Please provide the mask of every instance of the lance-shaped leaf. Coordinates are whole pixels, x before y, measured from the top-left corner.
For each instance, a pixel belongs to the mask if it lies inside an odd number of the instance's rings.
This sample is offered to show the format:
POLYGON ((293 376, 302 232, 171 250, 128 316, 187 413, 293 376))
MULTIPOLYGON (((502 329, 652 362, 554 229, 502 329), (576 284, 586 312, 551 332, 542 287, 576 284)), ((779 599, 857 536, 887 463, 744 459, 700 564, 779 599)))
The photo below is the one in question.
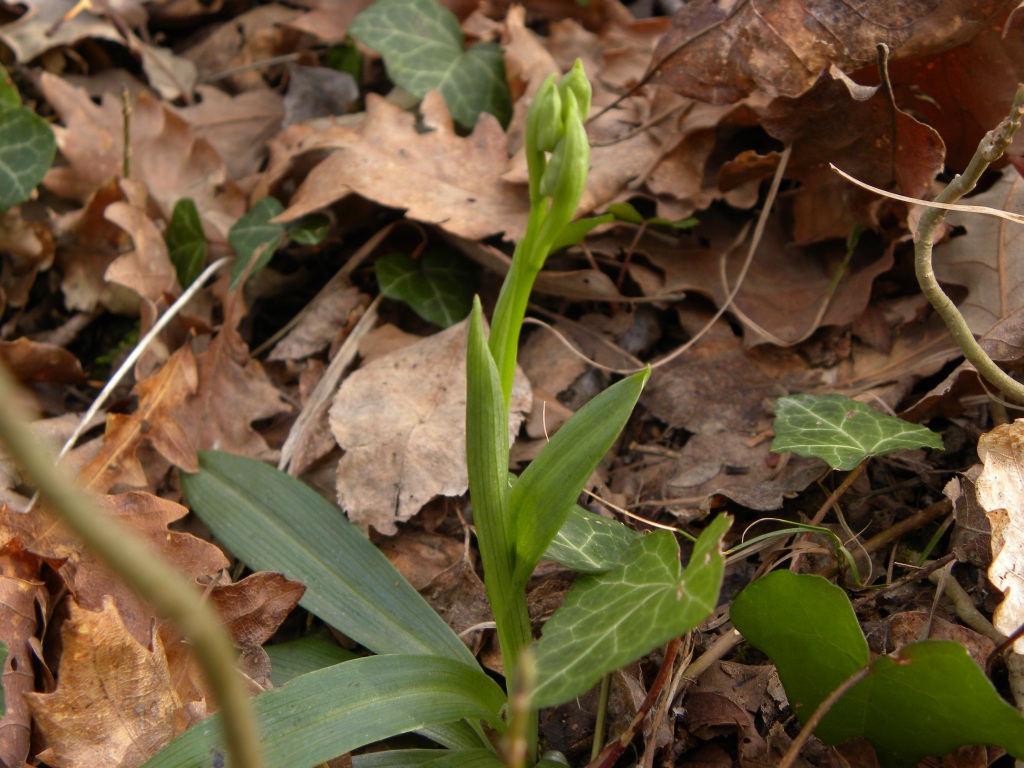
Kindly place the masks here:
POLYGON ((545 625, 543 636, 536 646, 537 680, 533 701, 535 707, 555 706, 585 692, 604 674, 628 664, 662 644, 693 629, 716 608, 724 570, 721 541, 731 521, 727 516, 718 516, 702 533, 696 543, 688 566, 682 572, 678 546, 671 532, 657 531, 634 541, 624 554, 622 564, 609 572, 578 578, 562 606, 545 625))
POLYGON ((617 438, 629 417, 649 376, 650 370, 646 369, 617 383, 594 398, 568 420, 544 447, 514 485, 510 500, 516 546, 515 580, 519 584, 524 584, 572 510, 586 482, 617 438))
MULTIPOLYGON (((1024 757, 1024 716, 1003 700, 964 647, 954 642, 925 640, 873 661, 869 675, 855 685, 829 710, 815 730, 815 735, 830 746, 859 736, 871 743, 883 768, 917 765, 925 756, 942 756, 966 744, 998 745, 1019 759, 1024 757)), ((818 576, 776 571, 750 585, 732 602, 731 619, 746 639, 769 655, 777 668, 788 697, 799 718, 805 722, 832 690, 871 660, 868 647, 845 593, 818 576)))
POLYGON ((275 687, 280 687, 296 677, 357 658, 356 654, 332 642, 316 637, 304 637, 263 647, 271 661, 270 679, 275 687))
POLYGON ((942 449, 942 437, 926 428, 882 413, 861 402, 839 395, 811 396, 807 394, 778 398, 772 450, 776 452, 791 451, 800 455, 822 458, 834 469, 851 470, 869 456, 886 454, 897 450, 925 447, 942 449))
POLYGON ((165 237, 168 248, 168 255, 175 268, 179 283, 182 289, 187 289, 201 273, 206 264, 208 245, 196 205, 190 198, 182 198, 175 204, 165 237))
MULTIPOLYGON (((505 727, 499 714, 507 699, 499 687, 480 670, 455 661, 434 656, 391 655, 357 659, 299 677, 282 688, 268 691, 256 697, 252 705, 260 727, 266 768, 312 768, 353 749, 403 733, 464 719, 484 719, 501 731, 505 727)), ((219 715, 214 715, 181 735, 145 764, 144 768, 202 768, 223 763, 225 752, 219 715)))
POLYGON ((194 511, 224 545, 254 570, 278 571, 307 585, 300 605, 376 653, 411 653, 440 655, 475 668, 477 662, 461 640, 379 551, 334 506, 298 480, 270 466, 248 458, 214 451, 199 452, 200 471, 195 474, 182 473, 182 487, 194 511))

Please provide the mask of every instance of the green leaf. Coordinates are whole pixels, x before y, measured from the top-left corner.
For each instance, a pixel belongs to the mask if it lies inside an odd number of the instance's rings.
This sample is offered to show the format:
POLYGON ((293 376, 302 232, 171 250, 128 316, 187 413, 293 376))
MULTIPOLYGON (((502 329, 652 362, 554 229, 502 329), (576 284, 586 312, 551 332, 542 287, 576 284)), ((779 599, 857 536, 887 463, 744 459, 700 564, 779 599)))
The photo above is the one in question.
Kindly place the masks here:
MULTIPOLYGON (((954 642, 929 640, 909 645, 892 655, 880 657, 871 664, 871 671, 829 710, 814 733, 830 746, 860 736, 871 743, 883 768, 915 765, 926 756, 941 756, 968 744, 998 745, 1019 759, 1024 758, 1024 717, 1001 698, 984 674, 962 646, 954 642)), ((750 585, 734 600, 730 615, 737 629, 753 644, 771 656, 798 718, 806 720, 834 688, 871 660, 867 646, 845 593, 820 577, 776 571, 750 585)))
MULTIPOLYGON (((789 701, 799 719, 804 722, 832 690, 870 661, 870 652, 851 605, 843 590, 822 577, 796 574, 781 569, 754 581, 735 598, 730 613, 734 625, 748 641, 768 654, 776 665, 787 691, 789 701)), ((819 737, 832 745, 849 737, 850 704, 845 699, 831 710, 817 730, 819 737)))
POLYGON ((694 217, 688 217, 678 220, 672 220, 661 217, 651 217, 645 219, 633 205, 627 202, 611 203, 606 207, 607 215, 611 216, 616 220, 637 225, 646 224, 650 226, 661 226, 680 231, 693 228, 700 222, 694 217))
POLYGON ((281 214, 285 210, 279 201, 271 197, 264 197, 233 225, 228 234, 228 241, 235 251, 237 258, 232 268, 229 286, 231 290, 237 288, 244 276, 251 277, 266 266, 286 236, 287 230, 286 225, 271 223, 270 220, 281 214))
POLYGON ((484 749, 450 751, 445 755, 436 758, 424 764, 426 768, 507 768, 507 764, 491 751, 484 749))
POLYGON ((939 449, 943 447, 941 436, 925 428, 882 413, 861 402, 839 395, 812 396, 808 395, 796 395, 777 399, 775 435, 771 448, 774 452, 791 451, 800 455, 822 458, 834 469, 851 470, 867 457, 889 453, 897 450, 927 447, 939 449))
POLYGON ((190 198, 183 198, 176 202, 166 234, 166 240, 170 259, 175 268, 180 286, 184 289, 191 285, 201 273, 206 264, 208 248, 207 241, 195 203, 190 198))
POLYGON ((591 513, 576 504, 544 554, 543 559, 555 561, 582 573, 597 573, 609 570, 619 565, 623 554, 630 544, 640 534, 617 521, 591 513))
POLYGON ((478 664, 466 646, 370 541, 351 525, 339 510, 297 479, 255 460, 213 450, 199 453, 200 473, 182 473, 182 487, 195 513, 224 545, 252 569, 278 571, 307 585, 300 605, 375 653, 437 654, 475 668, 478 664))
POLYGON ((584 485, 617 438, 629 417, 650 374, 649 368, 622 380, 595 397, 568 420, 542 449, 513 486, 510 503, 516 545, 515 578, 517 584, 524 584, 572 510, 584 485))
POLYGON ((578 219, 569 223, 555 240, 551 247, 551 252, 576 244, 582 241, 587 234, 598 226, 612 222, 615 217, 611 214, 605 214, 600 216, 578 219))
POLYGON ((474 273, 471 267, 461 255, 451 249, 433 249, 417 261, 400 252, 389 253, 379 258, 376 264, 377 281, 382 294, 407 304, 422 318, 444 328, 450 327, 466 317, 471 309, 474 290, 474 273))
POLYGON ((352 768, 412 768, 416 766, 421 766, 446 754, 446 750, 436 749, 401 749, 356 755, 352 756, 352 768))
POLYGON ((309 247, 320 245, 326 238, 330 229, 331 221, 329 217, 323 214, 311 214, 287 225, 287 232, 293 242, 309 247))
POLYGON ((356 654, 330 641, 315 637, 305 637, 263 647, 271 661, 270 679, 275 687, 280 687, 296 677, 330 666, 357 658, 356 654))
POLYGON ((505 127, 511 116, 511 101, 500 47, 493 43, 480 44, 463 51, 464 41, 458 20, 449 10, 433 0, 379 0, 356 17, 350 28, 351 34, 383 57, 389 77, 399 87, 421 99, 433 88, 441 93, 454 120, 464 128, 471 129, 482 112, 492 113, 505 127))
MULTIPOLYGON (((255 698, 252 705, 260 726, 266 768, 311 768, 349 751, 392 736, 466 718, 486 720, 501 731, 504 727, 499 713, 506 702, 505 694, 487 675, 460 662, 433 656, 396 655, 361 658, 302 676, 282 688, 266 691, 255 698)), ((219 715, 214 715, 182 734, 145 764, 145 768, 206 768, 219 762, 225 755, 219 715)))
POLYGON ((634 541, 624 553, 621 566, 605 573, 579 577, 561 607, 546 624, 536 648, 537 681, 533 702, 538 707, 557 705, 585 692, 604 674, 624 666, 671 639, 692 630, 716 608, 724 570, 721 542, 731 520, 726 516, 719 516, 699 535, 686 571, 681 571, 678 546, 671 532, 657 531, 634 541))
POLYGON ((16 86, 14 84, 7 71, 0 68, 3 76, 0 79, 0 112, 9 108, 18 108, 22 106, 21 98, 16 86))
POLYGON ((0 110, 0 211, 7 210, 29 199, 36 186, 40 183, 52 164, 56 153, 56 142, 52 129, 44 120, 25 107, 8 107, 0 110))

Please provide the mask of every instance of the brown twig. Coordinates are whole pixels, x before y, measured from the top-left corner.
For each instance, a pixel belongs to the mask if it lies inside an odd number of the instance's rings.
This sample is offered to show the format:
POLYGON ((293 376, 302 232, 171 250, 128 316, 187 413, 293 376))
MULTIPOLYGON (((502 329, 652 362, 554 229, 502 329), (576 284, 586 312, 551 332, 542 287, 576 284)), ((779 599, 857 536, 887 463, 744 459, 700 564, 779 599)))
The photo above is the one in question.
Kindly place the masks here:
POLYGON ((658 674, 647 695, 630 724, 616 740, 607 745, 597 758, 590 763, 587 768, 610 768, 626 749, 642 726, 642 722, 657 700, 670 677, 671 670, 676 658, 680 645, 680 639, 676 638, 670 642, 666 648, 664 659, 658 674))

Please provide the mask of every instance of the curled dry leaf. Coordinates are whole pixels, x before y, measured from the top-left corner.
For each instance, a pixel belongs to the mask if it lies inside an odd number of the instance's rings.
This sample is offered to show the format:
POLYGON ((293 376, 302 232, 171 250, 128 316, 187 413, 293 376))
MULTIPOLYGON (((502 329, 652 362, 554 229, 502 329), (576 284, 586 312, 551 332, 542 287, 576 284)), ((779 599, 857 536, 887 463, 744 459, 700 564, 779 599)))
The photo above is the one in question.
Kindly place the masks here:
MULTIPOLYGON (((346 451, 337 468, 337 488, 339 503, 353 522, 365 530, 370 526, 389 536, 397 532, 396 522, 407 521, 435 496, 459 496, 468 489, 465 450, 466 359, 465 354, 467 320, 440 333, 379 358, 349 376, 338 391, 330 412, 331 429, 337 442, 346 451)), ((530 406, 530 390, 524 376, 517 376, 513 389, 510 435, 514 436, 530 406)))
POLYGON ((182 705, 174 690, 162 644, 157 636, 152 636, 152 649, 140 642, 127 631, 112 600, 107 599, 99 612, 85 610, 71 601, 69 618, 62 630, 63 650, 56 692, 48 694, 29 693, 26 697, 36 723, 50 745, 39 757, 54 768, 94 768, 99 765, 132 768, 140 765, 185 728, 187 721, 182 705))
POLYGON ((0 341, 0 359, 7 370, 21 382, 46 382, 64 384, 82 384, 87 380, 79 360, 69 351, 62 347, 21 337, 13 341, 0 341))
MULTIPOLYGON (((1002 634, 1009 635, 1024 623, 1024 420, 1018 420, 1010 424, 1001 425, 979 438, 978 453, 985 467, 976 484, 977 497, 987 516, 992 530, 991 544, 993 560, 988 570, 989 581, 1003 593, 1003 600, 993 613, 993 624, 1002 634)), ((1024 637, 1013 645, 1017 654, 1024 654, 1024 637)))
POLYGON ((259 647, 266 643, 291 611, 295 608, 306 588, 301 582, 287 579, 283 574, 269 572, 256 572, 233 584, 214 587, 211 593, 211 599, 229 630, 236 646, 242 649, 250 649, 259 647))

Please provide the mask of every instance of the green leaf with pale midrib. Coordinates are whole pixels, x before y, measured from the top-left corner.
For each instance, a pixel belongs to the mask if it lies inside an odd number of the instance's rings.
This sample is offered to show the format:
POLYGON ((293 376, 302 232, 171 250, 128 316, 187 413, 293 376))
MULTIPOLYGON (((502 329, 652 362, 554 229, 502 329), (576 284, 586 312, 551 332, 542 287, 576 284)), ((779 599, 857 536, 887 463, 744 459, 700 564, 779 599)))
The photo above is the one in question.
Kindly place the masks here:
POLYGON ((378 284, 382 294, 390 298, 402 301, 407 304, 425 320, 446 328, 464 319, 469 313, 472 304, 473 290, 473 271, 459 253, 444 249, 433 249, 417 260, 398 252, 388 253, 378 259, 376 269, 378 284))
POLYGON ((925 428, 882 413, 863 403, 838 395, 813 396, 809 395, 796 395, 777 399, 772 452, 791 451, 800 455, 822 458, 834 469, 851 470, 869 456, 886 454, 897 450, 925 447, 941 449, 943 445, 941 436, 925 428))
POLYGON ((716 606, 725 568, 720 544, 731 520, 726 516, 719 516, 701 533, 685 572, 680 567, 678 546, 672 533, 658 530, 631 543, 619 567, 605 573, 579 577, 561 607, 548 622, 535 649, 538 681, 533 700, 536 707, 555 706, 587 691, 604 673, 614 671, 700 624, 716 606))
POLYGON ((273 223, 270 221, 284 211, 283 205, 273 197, 265 197, 257 201, 252 208, 233 225, 228 234, 229 243, 235 251, 237 258, 232 267, 229 288, 233 290, 238 287, 244 277, 250 278, 266 266, 287 235, 286 225, 273 223))
POLYGON ((379 0, 356 17, 350 28, 352 35, 382 55, 389 76, 396 85, 421 99, 429 90, 436 89, 441 93, 454 120, 466 129, 472 128, 483 111, 492 114, 505 126, 511 115, 511 105, 501 48, 495 43, 478 44, 463 51, 464 40, 458 20, 450 11, 433 0, 379 0))
POLYGON ((544 554, 543 559, 555 561, 580 572, 595 573, 610 570, 620 564, 622 555, 629 545, 639 534, 633 530, 615 520, 602 517, 575 505, 544 554))
MULTIPOLYGON (((462 663, 433 656, 392 655, 361 658, 302 676, 282 688, 261 693, 252 702, 260 726, 266 768, 310 768, 359 747, 396 735, 463 719, 485 719, 500 730, 504 730, 500 712, 506 701, 504 693, 487 675, 462 663)), ((217 757, 225 754, 219 716, 214 715, 175 739, 145 764, 144 768, 208 768, 217 757)))
MULTIPOLYGON (((915 765, 926 756, 941 756, 969 743, 999 745, 1018 758, 1024 758, 1024 717, 1002 699, 962 645, 947 641, 928 640, 906 646, 893 656, 883 656, 871 663, 871 672, 833 705, 817 727, 814 734, 830 746, 860 736, 871 743, 883 768, 915 765)), ((838 685, 871 661, 867 644, 845 592, 820 577, 778 570, 751 584, 732 602, 731 617, 735 626, 750 643, 764 651, 774 662, 796 715, 804 722, 838 685)))
POLYGON ((570 417, 552 437, 515 483, 511 491, 510 506, 516 540, 515 576, 517 583, 524 584, 572 510, 584 485, 617 438, 628 419, 650 374, 650 369, 645 369, 619 382, 603 391, 570 417))
POLYGON ((299 604, 376 653, 421 653, 442 655, 476 668, 475 658, 457 636, 371 542, 346 520, 339 510, 295 478, 253 459, 215 451, 204 451, 199 453, 200 473, 182 473, 182 487, 196 514, 227 548, 253 569, 278 571, 307 585, 299 604))

